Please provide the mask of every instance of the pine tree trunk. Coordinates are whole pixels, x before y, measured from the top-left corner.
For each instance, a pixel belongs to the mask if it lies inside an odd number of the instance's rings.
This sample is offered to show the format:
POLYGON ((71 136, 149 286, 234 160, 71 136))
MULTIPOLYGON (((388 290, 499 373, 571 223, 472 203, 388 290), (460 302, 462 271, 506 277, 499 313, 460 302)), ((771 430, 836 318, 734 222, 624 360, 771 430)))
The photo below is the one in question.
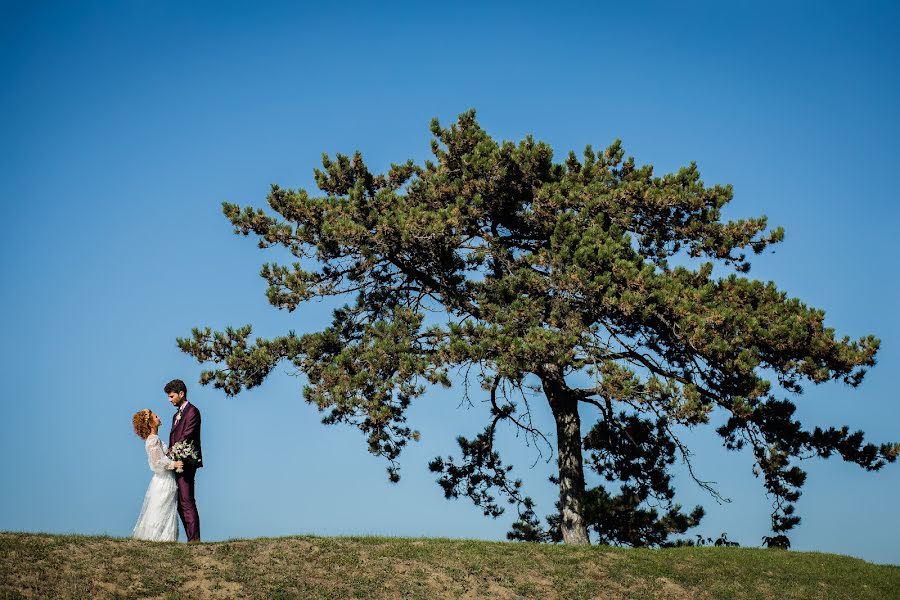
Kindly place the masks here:
POLYGON ((578 411, 578 401, 567 394, 559 367, 555 365, 546 365, 542 378, 543 388, 555 418, 557 428, 561 531, 565 544, 590 544, 587 527, 581 513, 580 500, 585 491, 581 442, 580 419, 578 411))

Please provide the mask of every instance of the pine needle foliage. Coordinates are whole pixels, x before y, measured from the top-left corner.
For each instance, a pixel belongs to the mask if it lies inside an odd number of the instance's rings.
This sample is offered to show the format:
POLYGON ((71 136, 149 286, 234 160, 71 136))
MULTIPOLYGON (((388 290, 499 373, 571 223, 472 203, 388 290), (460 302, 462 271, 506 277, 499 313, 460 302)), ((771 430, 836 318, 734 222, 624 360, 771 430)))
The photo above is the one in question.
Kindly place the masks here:
POLYGON ((780 539, 800 521, 793 510, 806 476, 797 462, 804 457, 836 455, 872 471, 896 460, 900 445, 864 443, 863 434, 841 427, 807 429, 794 418, 795 400, 806 384, 837 380, 856 388, 875 361, 878 339, 838 337, 824 322, 824 314, 768 283, 748 279, 749 258, 783 239, 782 229, 768 230, 765 217, 724 222, 721 210, 734 198, 731 185, 705 186, 695 163, 661 177, 627 157, 618 140, 600 153, 590 147, 558 164, 549 145, 527 137, 517 144, 492 140, 469 110, 447 129, 436 120, 431 123, 433 160, 395 164, 386 173, 372 174, 360 155, 325 157, 314 176, 321 195, 273 186, 267 198, 270 211, 224 203, 224 213, 238 234, 256 236, 260 248, 283 247, 297 258, 292 264, 264 263, 261 272, 271 305, 291 312, 309 300, 336 297, 347 299, 321 331, 261 339, 247 326, 217 331, 205 327, 178 341, 180 349, 212 367, 200 379, 232 395, 261 384, 277 364, 286 360, 307 378, 303 397, 322 411, 325 424, 354 424, 366 437, 370 452, 387 460, 390 480, 398 480, 400 451, 419 434, 406 423, 406 409, 432 385, 451 386, 450 370, 461 369, 478 382, 491 413, 482 431, 470 438, 459 436, 459 457, 436 457, 430 465, 448 498, 467 497, 490 516, 499 517, 508 502, 520 515, 509 534, 510 539, 586 543, 591 540, 635 546, 665 545, 701 521, 702 507, 684 513, 677 503, 669 469, 678 460, 685 461, 694 480, 716 496, 714 486, 695 477, 681 431, 709 424, 712 411, 724 411, 724 424, 716 429, 728 450, 747 448, 772 503, 772 539, 780 539), (534 442, 548 444, 558 459, 559 502, 543 525, 494 443, 499 424, 508 423, 534 442), (557 431, 543 433, 532 421, 534 402, 548 403, 557 431), (597 422, 582 436, 580 406, 594 406, 597 422), (594 471, 605 484, 588 487, 584 469, 594 471))

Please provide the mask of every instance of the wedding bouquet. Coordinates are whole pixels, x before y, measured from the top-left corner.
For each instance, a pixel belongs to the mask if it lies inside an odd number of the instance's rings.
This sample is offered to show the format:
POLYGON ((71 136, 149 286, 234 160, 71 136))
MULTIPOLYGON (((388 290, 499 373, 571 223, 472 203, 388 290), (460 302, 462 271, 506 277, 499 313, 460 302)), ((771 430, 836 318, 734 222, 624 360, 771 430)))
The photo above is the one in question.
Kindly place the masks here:
MULTIPOLYGON (((195 461, 199 459, 196 450, 194 449, 193 442, 188 440, 183 440, 176 443, 169 449, 169 456, 172 460, 179 461, 191 460, 195 461)), ((176 472, 181 473, 183 472, 183 468, 177 468, 176 472)))

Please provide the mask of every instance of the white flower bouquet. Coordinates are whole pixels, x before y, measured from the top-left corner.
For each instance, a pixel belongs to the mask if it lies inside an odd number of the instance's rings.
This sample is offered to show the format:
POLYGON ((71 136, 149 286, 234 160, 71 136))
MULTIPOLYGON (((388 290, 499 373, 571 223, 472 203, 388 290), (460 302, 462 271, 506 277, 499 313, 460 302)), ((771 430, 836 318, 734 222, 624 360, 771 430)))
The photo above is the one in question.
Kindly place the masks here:
MULTIPOLYGON (((183 440, 176 443, 169 449, 169 456, 172 460, 179 461, 185 461, 190 460, 197 461, 199 457, 193 445, 193 442, 189 440, 183 440)), ((181 473, 183 472, 183 468, 177 468, 176 472, 181 473)))

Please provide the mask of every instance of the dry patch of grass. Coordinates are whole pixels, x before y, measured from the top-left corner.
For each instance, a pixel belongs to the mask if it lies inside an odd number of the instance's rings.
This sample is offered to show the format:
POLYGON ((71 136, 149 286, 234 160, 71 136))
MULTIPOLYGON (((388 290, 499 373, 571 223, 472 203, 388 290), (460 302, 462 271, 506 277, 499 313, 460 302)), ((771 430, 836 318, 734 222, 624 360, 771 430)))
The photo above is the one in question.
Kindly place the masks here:
POLYGON ((900 567, 872 565, 856 559, 831 555, 734 548, 686 548, 667 550, 630 550, 602 547, 578 547, 437 539, 289 537, 230 541, 192 545, 94 537, 0 533, 0 598, 249 598, 299 598, 322 599, 355 598, 445 598, 648 599, 727 598, 731 599, 880 598, 899 597, 900 567))

